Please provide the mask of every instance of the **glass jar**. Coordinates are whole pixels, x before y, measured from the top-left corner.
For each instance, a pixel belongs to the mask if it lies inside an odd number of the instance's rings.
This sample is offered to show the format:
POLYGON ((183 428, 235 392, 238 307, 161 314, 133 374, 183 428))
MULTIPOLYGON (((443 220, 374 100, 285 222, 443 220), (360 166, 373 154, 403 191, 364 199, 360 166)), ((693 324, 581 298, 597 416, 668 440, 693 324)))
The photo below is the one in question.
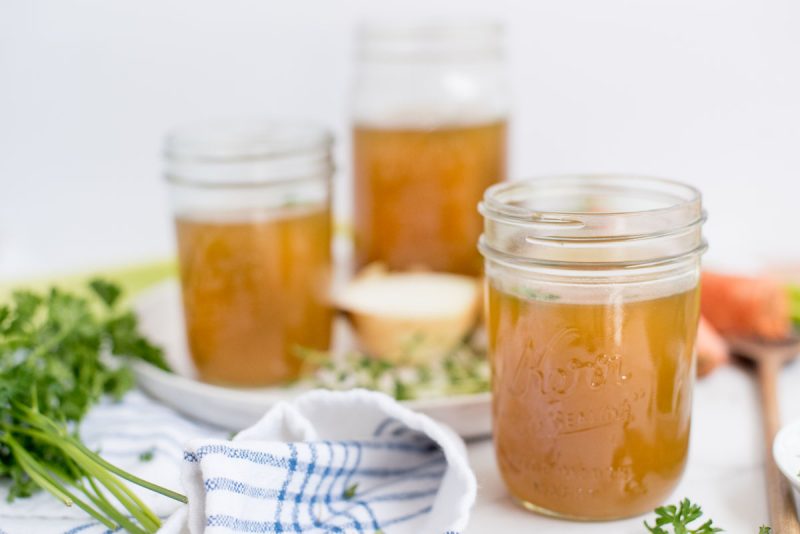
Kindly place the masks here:
POLYGON ((650 511, 672 492, 682 473, 687 458, 695 361, 694 346, 699 314, 698 286, 701 255, 706 248, 701 229, 705 219, 699 192, 690 186, 661 179, 607 175, 546 178, 498 185, 488 189, 480 206, 486 225, 478 246, 485 258, 487 317, 492 374, 494 439, 499 469, 512 496, 530 510, 568 518, 603 520, 636 515, 650 511))
POLYGON ((331 229, 330 196, 332 169, 330 135, 322 129, 303 124, 245 120, 201 123, 174 129, 165 140, 166 177, 169 184, 176 225, 183 302, 189 348, 200 378, 208 382, 244 386, 268 385, 297 379, 304 366, 297 347, 323 350, 329 348, 332 318, 328 289, 331 273, 331 229))
POLYGON ((505 178, 506 160, 507 99, 501 26, 488 23, 397 25, 367 25, 359 33, 357 74, 354 95, 353 123, 355 261, 357 268, 376 261, 396 270, 418 268, 476 275, 482 272, 482 262, 475 246, 482 224, 475 207, 487 187, 505 178))

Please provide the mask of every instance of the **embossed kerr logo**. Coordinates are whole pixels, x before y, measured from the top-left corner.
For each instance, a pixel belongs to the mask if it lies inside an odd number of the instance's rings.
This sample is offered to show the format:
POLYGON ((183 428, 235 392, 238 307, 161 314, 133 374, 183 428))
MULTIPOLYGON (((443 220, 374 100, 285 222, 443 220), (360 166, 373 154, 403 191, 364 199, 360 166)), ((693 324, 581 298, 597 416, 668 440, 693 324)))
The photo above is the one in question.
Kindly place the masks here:
POLYGON ((623 356, 618 353, 605 353, 593 354, 587 351, 584 345, 578 342, 580 337, 578 329, 570 327, 562 330, 544 345, 539 344, 536 340, 529 340, 524 352, 517 361, 513 372, 512 395, 523 396, 531 392, 531 388, 538 388, 537 393, 552 401, 563 399, 579 389, 598 390, 609 385, 623 385, 630 381, 632 374, 630 370, 626 370, 623 356))

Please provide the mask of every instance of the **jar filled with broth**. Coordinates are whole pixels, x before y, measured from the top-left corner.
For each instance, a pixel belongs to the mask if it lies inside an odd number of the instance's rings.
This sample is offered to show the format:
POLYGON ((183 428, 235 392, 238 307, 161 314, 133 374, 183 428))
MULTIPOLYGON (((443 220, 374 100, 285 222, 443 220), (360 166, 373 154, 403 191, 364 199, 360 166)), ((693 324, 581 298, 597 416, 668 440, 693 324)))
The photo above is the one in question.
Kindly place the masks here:
POLYGON ((699 193, 692 187, 666 180, 619 176, 574 176, 502 184, 488 189, 480 208, 486 223, 479 245, 486 261, 487 323, 492 373, 494 441, 499 469, 512 496, 530 510, 569 518, 606 520, 649 512, 672 492, 684 469, 688 450, 695 357, 694 346, 699 314, 698 287, 701 254, 706 248, 701 231, 705 218, 699 193))
POLYGON ((491 23, 467 23, 459 24, 375 24, 363 26, 359 32, 357 73, 354 96, 353 122, 355 266, 360 267, 378 261, 395 270, 419 268, 473 275, 482 273, 482 263, 474 245, 481 231, 481 220, 474 208, 487 187, 505 178, 506 162, 507 99, 502 46, 502 28, 491 23))
POLYGON ((166 168, 176 224, 182 294, 189 347, 201 380, 230 385, 253 386, 275 384, 297 379, 304 367, 297 348, 328 349, 330 341, 332 318, 328 289, 331 273, 331 237, 330 186, 332 167, 330 154, 331 138, 325 130, 301 124, 248 120, 210 122, 177 128, 168 135, 165 148, 166 168))

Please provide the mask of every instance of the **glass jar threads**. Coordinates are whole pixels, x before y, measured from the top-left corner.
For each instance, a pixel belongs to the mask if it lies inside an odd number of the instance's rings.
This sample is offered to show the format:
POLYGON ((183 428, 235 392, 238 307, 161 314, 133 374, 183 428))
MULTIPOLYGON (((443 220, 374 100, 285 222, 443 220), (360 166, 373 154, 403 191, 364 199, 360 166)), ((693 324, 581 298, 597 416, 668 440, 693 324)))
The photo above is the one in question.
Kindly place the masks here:
POLYGON ((695 360, 694 345, 699 314, 698 287, 701 254, 706 248, 701 229, 705 219, 699 192, 690 186, 661 179, 605 175, 556 177, 497 185, 488 190, 480 207, 486 223, 479 247, 486 261, 487 321, 493 385, 493 428, 498 465, 510 493, 527 508, 548 514, 578 519, 612 519, 648 512, 669 495, 681 476, 687 457, 695 360))

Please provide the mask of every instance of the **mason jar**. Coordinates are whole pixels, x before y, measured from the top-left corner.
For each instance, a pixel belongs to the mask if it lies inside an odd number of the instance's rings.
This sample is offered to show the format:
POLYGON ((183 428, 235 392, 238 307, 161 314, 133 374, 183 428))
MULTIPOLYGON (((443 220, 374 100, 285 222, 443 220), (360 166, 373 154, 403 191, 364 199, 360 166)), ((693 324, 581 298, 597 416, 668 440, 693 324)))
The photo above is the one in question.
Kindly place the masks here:
POLYGON ((475 246, 483 223, 474 208, 487 187, 505 178, 508 105, 501 26, 491 23, 370 24, 360 28, 353 108, 354 222, 356 268, 377 261, 394 270, 418 268, 479 276, 483 265, 475 246))
POLYGON ((186 125, 170 132, 165 142, 165 164, 175 221, 183 303, 188 343, 200 379, 226 385, 257 386, 281 383, 298 378, 305 365, 298 351, 304 348, 323 350, 329 348, 332 318, 328 287, 331 275, 331 222, 330 199, 332 171, 331 136, 323 129, 309 124, 263 120, 227 120, 186 125))
POLYGON ((605 520, 647 513, 669 496, 684 471, 688 450, 699 304, 700 257, 706 248, 701 229, 705 219, 699 191, 687 185, 663 179, 610 175, 552 177, 497 185, 488 189, 480 206, 485 223, 479 246, 486 263, 486 316, 492 374, 494 440, 499 468, 510 494, 526 508, 546 514, 586 520, 605 520))

